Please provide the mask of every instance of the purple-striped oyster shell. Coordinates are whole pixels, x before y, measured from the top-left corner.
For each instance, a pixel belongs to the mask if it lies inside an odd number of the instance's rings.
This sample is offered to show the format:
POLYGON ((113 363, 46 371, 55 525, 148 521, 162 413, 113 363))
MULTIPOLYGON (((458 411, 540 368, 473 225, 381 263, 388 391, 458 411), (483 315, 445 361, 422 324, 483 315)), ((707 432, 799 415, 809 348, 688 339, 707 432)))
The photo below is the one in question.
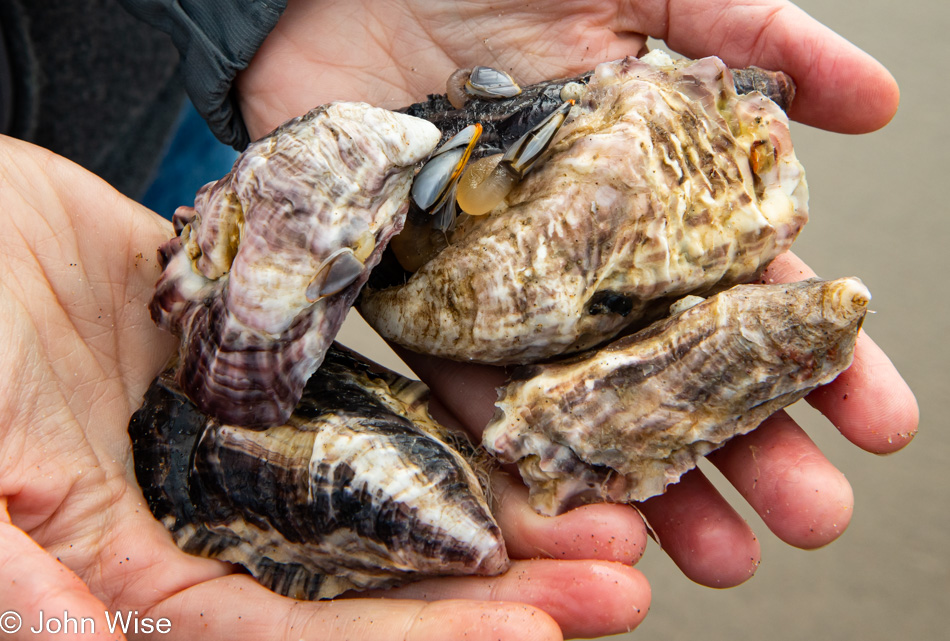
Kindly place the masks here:
POLYGON ((247 427, 264 427, 286 421, 300 397, 306 380, 318 367, 352 303, 388 241, 403 225, 414 166, 431 152, 441 136, 435 126, 423 120, 358 103, 336 103, 316 109, 279 127, 270 135, 248 146, 227 176, 204 187, 197 195, 194 209, 176 213, 182 232, 160 250, 167 262, 149 309, 157 325, 181 337, 177 383, 201 410, 222 421, 247 427), (340 282, 341 290, 326 292, 328 281, 340 282))
POLYGON ((383 336, 409 349, 459 360, 499 363, 529 362, 590 348, 607 340, 638 319, 654 316, 676 298, 689 293, 709 294, 755 278, 774 257, 788 249, 807 219, 805 175, 792 150, 786 114, 758 91, 738 96, 730 72, 718 58, 675 62, 657 52, 640 60, 629 58, 599 65, 589 78, 564 85, 561 93, 578 101, 548 153, 499 206, 486 216, 461 218, 445 249, 401 285, 364 291, 360 304, 363 315, 383 336))

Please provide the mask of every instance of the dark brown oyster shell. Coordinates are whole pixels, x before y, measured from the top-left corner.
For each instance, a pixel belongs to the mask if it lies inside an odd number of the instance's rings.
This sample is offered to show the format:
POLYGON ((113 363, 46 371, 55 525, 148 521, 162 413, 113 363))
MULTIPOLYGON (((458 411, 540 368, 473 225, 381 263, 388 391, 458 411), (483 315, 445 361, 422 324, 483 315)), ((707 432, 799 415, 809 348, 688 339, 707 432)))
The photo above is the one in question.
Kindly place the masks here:
POLYGON ((289 422, 260 431, 224 424, 201 412, 177 387, 175 373, 167 371, 154 382, 130 424, 136 475, 151 509, 185 552, 240 564, 268 588, 295 598, 329 598, 351 589, 382 588, 431 575, 498 574, 509 565, 504 542, 487 504, 485 460, 465 438, 439 425, 428 415, 426 386, 391 373, 374 370, 350 353, 331 347, 321 368, 309 381, 289 422))

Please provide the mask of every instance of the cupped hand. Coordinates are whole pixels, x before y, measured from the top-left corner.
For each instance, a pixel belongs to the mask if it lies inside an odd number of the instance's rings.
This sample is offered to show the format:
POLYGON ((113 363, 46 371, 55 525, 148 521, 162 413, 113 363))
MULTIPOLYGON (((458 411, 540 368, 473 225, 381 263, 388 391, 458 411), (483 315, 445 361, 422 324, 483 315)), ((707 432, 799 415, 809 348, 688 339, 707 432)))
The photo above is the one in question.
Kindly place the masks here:
MULTIPOLYGON (((648 36, 663 39, 670 48, 690 58, 716 54, 732 67, 758 66, 788 72, 799 89, 790 116, 809 125, 847 133, 867 132, 885 125, 895 113, 900 95, 894 79, 878 62, 786 1, 755 0, 739 3, 722 0, 584 0, 553 3, 396 1, 338 0, 317 3, 290 0, 285 14, 237 83, 242 111, 253 139, 284 120, 330 100, 363 100, 385 107, 400 107, 444 90, 445 79, 457 68, 483 64, 505 69, 523 83, 576 74, 603 62, 642 51, 648 36)), ((853 497, 849 484, 786 413, 779 412, 753 433, 733 441, 710 458, 781 540, 799 547, 814 549, 840 536, 850 520, 853 497)), ((750 528, 698 470, 693 472, 663 495, 637 506, 660 542, 686 575, 703 584, 722 587, 739 584, 753 574, 759 562, 759 543, 750 528)), ((869 452, 888 453, 903 447, 916 433, 918 416, 915 398, 885 355, 862 332, 852 367, 833 383, 812 393, 808 400, 831 420, 845 437, 869 452)), ((411 367, 439 394, 448 411, 476 435, 491 416, 497 388, 506 374, 495 368, 448 363, 403 352, 411 367)), ((776 260, 765 276, 779 282, 806 278, 812 273, 797 259, 788 254, 776 260)), ((619 506, 599 506, 605 518, 629 519, 632 509, 619 506)))
POLYGON ((868 132, 886 124, 896 111, 899 95, 895 80, 878 62, 786 0, 751 0, 739 3, 728 0, 572 0, 529 4, 518 0, 459 2, 443 0, 399 0, 383 3, 370 0, 289 0, 286 11, 249 66, 236 80, 241 109, 253 140, 287 119, 334 100, 360 100, 392 109, 423 100, 428 93, 444 93, 447 78, 455 69, 484 64, 506 70, 522 83, 575 75, 602 62, 640 53, 649 37, 663 40, 671 49, 692 58, 716 54, 732 67, 758 66, 787 72, 797 82, 798 94, 790 116, 807 124, 846 133, 868 132))
POLYGON ((639 558, 647 538, 637 515, 597 507, 558 519, 540 519, 527 508, 523 488, 500 475, 496 479, 500 523, 515 563, 503 577, 429 580, 375 598, 303 603, 275 595, 229 565, 184 554, 176 548, 168 532, 153 518, 134 479, 127 425, 144 392, 175 347, 172 338, 154 327, 145 308, 159 273, 155 249, 173 233, 168 222, 123 197, 99 179, 60 157, 22 142, 0 137, 0 370, 0 559, 0 626, 13 625, 10 611, 19 613, 23 627, 9 638, 60 638, 86 617, 84 638, 118 638, 108 627, 119 611, 127 622, 130 611, 143 627, 163 625, 161 638, 202 639, 318 638, 323 639, 558 639, 563 635, 599 636, 634 628, 646 614, 651 594, 641 574, 629 566, 639 558))
MULTIPOLYGON (((707 457, 746 500, 779 539, 798 548, 811 549, 828 544, 841 535, 850 522, 854 500, 850 484, 787 413, 779 411, 750 433, 733 439, 707 457)), ((699 470, 692 470, 664 494, 635 505, 661 546, 690 579, 711 587, 732 587, 752 577, 760 560, 759 542, 750 527, 699 470)), ((848 440, 866 451, 886 455, 902 448, 917 434, 918 410, 913 394, 886 356, 863 331, 859 333, 852 365, 829 384, 812 391, 805 399, 823 413, 848 440)), ((400 355, 433 389, 468 429, 477 435, 492 417, 496 389, 505 382, 505 372, 499 368, 446 361, 399 350, 400 355)), ((816 276, 804 263, 790 252, 777 257, 763 275, 763 282, 791 282, 816 276)), ((620 505, 600 507, 619 510, 626 509, 620 505)))

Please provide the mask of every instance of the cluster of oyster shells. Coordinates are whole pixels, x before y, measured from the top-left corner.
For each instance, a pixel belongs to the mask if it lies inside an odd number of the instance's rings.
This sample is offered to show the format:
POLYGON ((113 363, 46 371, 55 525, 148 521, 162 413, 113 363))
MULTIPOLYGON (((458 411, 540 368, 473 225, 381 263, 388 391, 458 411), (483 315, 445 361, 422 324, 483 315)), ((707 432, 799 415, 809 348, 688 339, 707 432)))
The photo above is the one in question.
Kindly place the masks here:
POLYGON ((747 92, 737 93, 732 74, 717 58, 679 62, 657 53, 603 64, 585 77, 536 84, 515 98, 473 98, 460 110, 438 96, 398 114, 360 104, 339 103, 316 109, 250 146, 229 175, 199 192, 196 204, 175 214, 179 234, 161 249, 167 263, 150 308, 157 323, 182 338, 177 361, 154 383, 131 426, 137 475, 152 509, 186 551, 244 564, 262 583, 284 594, 315 598, 441 573, 498 573, 508 562, 487 498, 487 452, 519 465, 536 509, 551 515, 589 501, 636 501, 660 492, 704 455, 847 368, 870 294, 856 279, 774 287, 734 285, 753 281, 773 258, 787 249, 807 220, 805 175, 792 150, 785 113, 761 88, 781 102, 792 85, 766 73, 737 74, 747 92), (385 245, 404 226, 413 171, 440 143, 474 121, 486 120, 486 146, 520 135, 548 109, 570 98, 575 106, 544 156, 488 216, 459 216, 444 250, 411 275, 385 266, 385 245), (431 421, 419 387, 328 350, 344 315, 361 291, 360 311, 383 336, 412 350, 456 359, 495 363, 528 363, 574 353, 567 361, 526 366, 503 389, 480 455, 431 421), (587 351, 658 318, 656 323, 595 353, 587 351), (693 306, 672 301, 695 294, 711 297, 693 306))

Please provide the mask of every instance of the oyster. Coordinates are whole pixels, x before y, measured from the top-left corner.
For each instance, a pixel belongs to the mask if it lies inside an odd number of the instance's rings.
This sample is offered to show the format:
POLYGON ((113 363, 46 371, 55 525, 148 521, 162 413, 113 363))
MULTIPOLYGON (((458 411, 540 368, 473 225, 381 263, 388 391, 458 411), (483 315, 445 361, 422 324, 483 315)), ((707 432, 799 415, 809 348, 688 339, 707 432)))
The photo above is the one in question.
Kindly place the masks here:
MULTIPOLYGON (((807 219, 805 175, 792 150, 787 119, 779 106, 758 92, 738 96, 729 71, 718 58, 675 62, 659 53, 640 60, 629 58, 600 65, 588 78, 558 85, 558 101, 567 94, 577 102, 546 155, 487 217, 461 217, 445 249, 402 284, 365 288, 359 304, 363 315, 380 334, 412 350, 462 360, 498 363, 530 362, 599 345, 636 321, 653 316, 676 298, 689 293, 712 293, 754 278, 776 255, 788 249, 807 219)), ((547 91, 528 88, 513 101, 547 101, 547 91)), ((487 110, 482 102, 470 100, 464 111, 475 121, 487 110)))
POLYGON ((331 347, 320 370, 307 383, 301 400, 287 423, 261 431, 224 424, 205 415, 182 394, 171 371, 155 380, 130 424, 136 475, 153 513, 170 530, 179 546, 187 552, 241 564, 265 586, 294 598, 329 598, 350 589, 380 588, 431 575, 498 574, 508 566, 504 542, 486 501, 484 463, 466 438, 449 431, 428 416, 425 385, 388 372, 378 373, 349 353, 331 347))
POLYGON ((227 423, 261 428, 286 421, 301 395, 306 380, 316 370, 358 292, 391 237, 403 224, 415 164, 435 149, 440 132, 426 121, 357 103, 338 103, 321 107, 276 129, 273 133, 249 146, 226 177, 199 190, 194 209, 184 208, 175 214, 181 234, 161 248, 166 264, 150 307, 154 321, 182 338, 177 384, 200 409, 227 423))
POLYGON ((522 367, 501 392, 495 416, 484 432, 483 445, 503 462, 516 462, 529 489, 531 505, 541 513, 555 515, 581 504, 600 501, 640 501, 663 492, 702 457, 732 437, 752 430, 772 413, 792 403, 817 386, 828 383, 851 364, 855 340, 871 297, 867 289, 856 277, 829 281, 814 279, 793 284, 736 286, 599 350, 560 363, 522 367))

